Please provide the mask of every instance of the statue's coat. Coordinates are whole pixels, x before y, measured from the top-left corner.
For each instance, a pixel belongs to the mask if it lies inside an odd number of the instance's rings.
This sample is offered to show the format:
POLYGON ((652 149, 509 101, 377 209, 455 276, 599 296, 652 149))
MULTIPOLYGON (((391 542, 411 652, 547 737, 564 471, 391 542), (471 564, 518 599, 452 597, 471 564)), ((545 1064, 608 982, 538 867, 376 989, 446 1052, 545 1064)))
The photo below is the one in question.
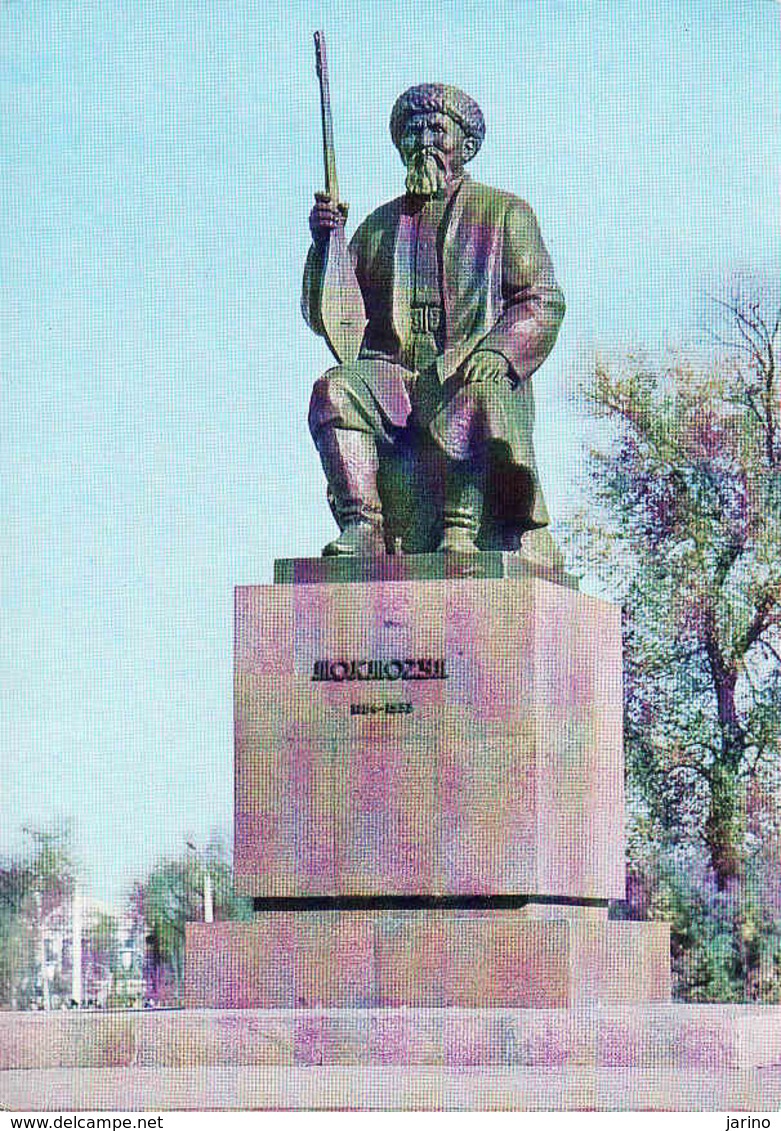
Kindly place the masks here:
MULTIPOLYGON (((437 363, 441 382, 449 378, 478 346, 504 355, 516 380, 522 385, 546 358, 555 341, 566 307, 534 215, 528 204, 513 195, 465 179, 451 204, 442 251, 442 284, 445 319, 445 348, 437 363)), ((357 230, 350 245, 369 320, 361 353, 398 361, 399 342, 406 337, 405 312, 408 308, 407 281, 398 269, 396 250, 405 224, 410 222, 407 196, 395 199, 370 214, 357 230)), ((317 331, 318 256, 311 251, 305 274, 303 310, 308 323, 317 331)))
MULTIPOLYGON (((552 350, 566 307, 532 209, 519 198, 465 178, 448 205, 440 230, 444 337, 436 365, 438 381, 419 383, 402 377, 410 336, 410 269, 414 236, 410 197, 399 197, 368 215, 349 244, 368 319, 358 362, 339 378, 350 383, 352 400, 377 408, 385 424, 402 430, 409 422, 413 402, 418 425, 425 427, 439 449, 455 461, 472 458, 465 446, 471 399, 479 395, 482 441, 508 470, 492 480, 492 515, 519 530, 547 524, 549 520, 539 481, 533 446, 534 404, 531 376, 552 350), (507 360, 511 381, 490 387, 464 385, 459 370, 467 358, 477 350, 496 351, 507 360), (421 388, 431 391, 430 400, 421 399, 421 388)), ((302 306, 307 323, 318 333, 318 301, 322 261, 317 249, 311 248, 305 272, 302 306)), ((323 426, 310 415, 310 427, 323 426)))

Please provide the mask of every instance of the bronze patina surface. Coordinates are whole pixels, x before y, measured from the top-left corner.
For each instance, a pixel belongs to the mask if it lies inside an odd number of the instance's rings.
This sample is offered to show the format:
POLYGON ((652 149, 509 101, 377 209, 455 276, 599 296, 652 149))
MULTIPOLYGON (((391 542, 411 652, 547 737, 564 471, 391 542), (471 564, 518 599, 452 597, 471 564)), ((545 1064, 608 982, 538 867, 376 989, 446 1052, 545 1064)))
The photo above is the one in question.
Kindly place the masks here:
MULTIPOLYGON (((409 89, 396 102, 390 120, 391 135, 407 170, 405 194, 375 210, 359 227, 349 245, 349 255, 365 309, 366 325, 356 357, 345 356, 314 384, 308 422, 326 474, 330 504, 342 534, 323 551, 325 556, 359 556, 440 551, 517 550, 539 565, 558 565, 561 559, 546 529, 548 517, 538 478, 532 442, 534 407, 531 377, 553 347, 564 312, 564 301, 531 207, 514 195, 471 181, 464 168, 481 146, 486 129, 480 107, 455 87, 429 83, 409 89)), ((323 311, 335 305, 328 272, 331 242, 342 238, 347 209, 329 193, 318 193, 309 219, 313 240, 305 269, 302 308, 309 325, 323 335, 323 311)))

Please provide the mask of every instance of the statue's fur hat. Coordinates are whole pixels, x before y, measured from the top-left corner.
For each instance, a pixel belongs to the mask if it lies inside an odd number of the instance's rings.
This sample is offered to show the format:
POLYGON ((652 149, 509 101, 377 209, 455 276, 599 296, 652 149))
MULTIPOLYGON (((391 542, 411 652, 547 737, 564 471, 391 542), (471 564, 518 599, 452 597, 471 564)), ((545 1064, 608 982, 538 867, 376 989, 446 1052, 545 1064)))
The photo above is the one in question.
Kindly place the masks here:
POLYGON ((390 130, 393 141, 397 148, 408 118, 413 114, 437 112, 446 114, 458 123, 467 135, 476 141, 476 153, 483 141, 485 134, 485 122, 479 106, 471 97, 456 87, 442 84, 422 84, 407 89, 397 100, 392 111, 390 121, 390 130))

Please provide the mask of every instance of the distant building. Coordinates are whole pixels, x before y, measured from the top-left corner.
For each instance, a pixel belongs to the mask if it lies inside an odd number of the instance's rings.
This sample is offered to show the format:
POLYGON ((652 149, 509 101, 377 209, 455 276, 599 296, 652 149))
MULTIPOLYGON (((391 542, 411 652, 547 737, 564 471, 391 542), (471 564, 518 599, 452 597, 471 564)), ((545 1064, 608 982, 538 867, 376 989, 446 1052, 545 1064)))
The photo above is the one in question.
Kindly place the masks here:
POLYGON ((45 915, 42 925, 42 937, 35 976, 37 1004, 42 1008, 61 1009, 80 1005, 85 1008, 140 1008, 144 1005, 145 985, 143 976, 144 958, 144 925, 131 915, 117 913, 113 908, 96 900, 82 897, 80 901, 65 900, 45 915), (73 943, 80 939, 80 963, 73 943))

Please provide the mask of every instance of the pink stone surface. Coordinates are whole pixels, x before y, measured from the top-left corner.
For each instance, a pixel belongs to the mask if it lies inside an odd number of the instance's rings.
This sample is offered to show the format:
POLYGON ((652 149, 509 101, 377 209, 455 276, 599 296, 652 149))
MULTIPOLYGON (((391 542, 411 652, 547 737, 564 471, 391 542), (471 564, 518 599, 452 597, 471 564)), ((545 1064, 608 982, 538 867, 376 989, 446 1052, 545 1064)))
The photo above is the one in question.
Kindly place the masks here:
POLYGON ((562 1112, 566 1111, 741 1112, 776 1112, 781 1104, 779 1077, 756 1070, 727 1069, 686 1071, 660 1068, 606 1068, 575 1065, 561 1068, 496 1068, 488 1070, 482 1065, 447 1068, 392 1065, 247 1066, 241 1065, 177 1068, 127 1068, 12 1071, 0 1075, 0 1107, 12 1111, 90 1112, 227 1111, 519 1111, 562 1112))
POLYGON ((624 897, 623 781, 620 616, 616 607, 544 580, 507 578, 248 587, 236 590, 235 699, 235 882, 239 893, 258 896, 523 894, 601 899, 624 897), (318 659, 386 659, 445 658, 448 680, 312 682, 313 665, 318 659), (401 715, 350 715, 351 704, 382 705, 409 702, 412 712, 401 715))
POLYGON ((769 1079, 781 1072, 781 1006, 662 1003, 647 1003, 535 1010, 499 1008, 310 1008, 261 1010, 199 1009, 148 1011, 33 1013, 0 1012, 0 1074, 41 1069, 172 1068, 242 1065, 248 1066, 387 1065, 458 1067, 471 1063, 486 1070, 503 1067, 570 1068, 650 1068, 680 1073, 759 1068, 769 1079))
POLYGON ((572 990, 569 929, 566 922, 532 922, 499 912, 460 915, 431 912, 379 925, 376 955, 377 1004, 390 1006, 447 1007, 553 1007, 568 1004, 572 990))
POLYGON ((653 1002, 670 1000, 669 926, 661 923, 614 923, 594 918, 531 919, 512 911, 420 911, 267 912, 256 915, 252 923, 188 924, 185 999, 189 1007, 236 1008, 323 1007, 550 1008, 586 1003, 653 1002))
POLYGON ((226 1008, 360 1007, 371 1004, 373 993, 374 942, 371 922, 365 916, 333 913, 276 912, 270 915, 258 915, 253 923, 186 924, 185 1002, 189 1005, 219 1005, 226 1008))

